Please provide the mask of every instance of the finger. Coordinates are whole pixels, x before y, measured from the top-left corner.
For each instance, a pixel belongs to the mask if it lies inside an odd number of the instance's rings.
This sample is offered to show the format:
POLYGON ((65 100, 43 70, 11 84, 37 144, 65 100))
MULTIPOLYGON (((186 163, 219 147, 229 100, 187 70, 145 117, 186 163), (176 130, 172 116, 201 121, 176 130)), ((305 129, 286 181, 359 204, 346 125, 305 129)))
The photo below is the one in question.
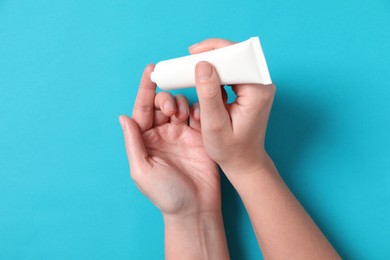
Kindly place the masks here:
POLYGON ((206 62, 199 62, 196 66, 196 71, 195 75, 196 83, 196 89, 199 101, 202 129, 207 130, 219 130, 223 128, 231 128, 230 118, 223 101, 221 87, 219 78, 215 69, 210 63, 206 62))
POLYGON ((190 111, 190 115, 189 126, 193 129, 197 131, 201 131, 200 114, 200 110, 199 103, 195 103, 191 106, 190 111))
POLYGON ((153 126, 160 126, 164 124, 169 123, 170 119, 170 117, 168 117, 160 110, 154 110, 154 117, 153 126))
POLYGON ((228 95, 226 89, 225 90, 224 86, 221 86, 222 95, 223 103, 226 104, 228 100, 228 95))
POLYGON ((236 43, 228 40, 217 38, 211 38, 209 39, 208 39, 193 45, 188 48, 190 53, 193 54, 199 53, 211 50, 217 49, 228 46, 236 43))
POLYGON ((141 172, 149 171, 151 165, 149 163, 148 154, 144 145, 143 141, 139 127, 136 122, 132 119, 126 116, 120 116, 119 120, 122 127, 125 141, 125 145, 128 158, 130 166, 131 177, 135 180, 138 178, 141 172))
POLYGON ((188 101, 186 97, 182 95, 178 95, 175 97, 177 110, 175 114, 170 118, 170 122, 176 124, 183 124, 187 125, 188 124, 189 112, 189 106, 188 101))
POLYGON ((241 84, 237 85, 234 85, 232 88, 237 97, 235 103, 242 106, 255 106, 261 110, 264 107, 269 105, 273 100, 275 93, 276 89, 273 84, 268 85, 256 84, 241 84))
POLYGON ((154 108, 158 110, 161 110, 163 114, 167 117, 169 117, 175 114, 176 112, 176 106, 174 97, 169 93, 167 92, 159 92, 155 97, 154 104, 154 108))
POLYGON ((154 105, 155 110, 154 111, 154 116, 153 125, 156 126, 160 126, 169 122, 170 121, 170 117, 176 113, 176 106, 175 101, 173 97, 170 93, 166 92, 160 92, 155 96, 154 105))
POLYGON ((145 68, 140 84, 137 96, 135 102, 133 112, 133 119, 138 125, 140 129, 141 133, 142 133, 151 128, 153 123, 154 105, 154 100, 156 88, 156 84, 150 80, 150 74, 154 69, 154 65, 150 64, 145 68))

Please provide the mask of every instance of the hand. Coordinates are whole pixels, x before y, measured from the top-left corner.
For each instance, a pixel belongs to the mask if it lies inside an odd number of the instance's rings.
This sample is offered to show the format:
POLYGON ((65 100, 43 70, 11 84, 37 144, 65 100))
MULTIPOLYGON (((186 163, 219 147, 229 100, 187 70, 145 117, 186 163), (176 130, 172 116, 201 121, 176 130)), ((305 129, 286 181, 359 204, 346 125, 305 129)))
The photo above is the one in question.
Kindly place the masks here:
MULTIPOLYGON (((228 176, 232 172, 243 172, 242 169, 246 169, 246 172, 254 171, 265 166, 268 162, 268 157, 264 147, 264 142, 269 114, 271 109, 275 92, 275 85, 247 84, 234 85, 232 88, 237 97, 234 103, 230 104, 226 104, 226 94, 219 80, 217 71, 209 62, 199 62, 196 67, 195 75, 196 81, 196 88, 199 100, 201 124, 201 129, 204 145, 210 157, 217 162, 228 176)), ((190 53, 194 54, 235 44, 232 42, 221 39, 210 39, 204 41, 189 48, 190 53)))
MULTIPOLYGON (((204 144, 208 153, 221 167, 237 191, 246 208, 265 259, 340 259, 337 253, 290 191, 283 181, 264 148, 264 142, 267 124, 275 92, 275 85, 248 84, 234 85, 233 90, 237 97, 234 103, 226 104, 226 94, 221 87, 216 69, 210 64, 206 62, 199 62, 196 67, 196 88, 199 100, 201 120, 201 130, 204 144)), ((230 45, 234 43, 221 39, 210 39, 189 48, 191 53, 197 53, 230 45)))
POLYGON ((221 202, 219 173, 216 164, 207 154, 204 148, 199 129, 199 116, 193 109, 190 113, 187 99, 183 96, 172 97, 169 93, 156 93, 156 85, 150 81, 150 74, 155 66, 149 65, 145 70, 141 81, 133 112, 133 119, 121 115, 120 120, 124 133, 126 149, 130 165, 131 176, 139 188, 161 211, 165 215, 183 216, 197 214, 204 212, 221 212, 221 202), (188 125, 189 116, 192 122, 188 125))

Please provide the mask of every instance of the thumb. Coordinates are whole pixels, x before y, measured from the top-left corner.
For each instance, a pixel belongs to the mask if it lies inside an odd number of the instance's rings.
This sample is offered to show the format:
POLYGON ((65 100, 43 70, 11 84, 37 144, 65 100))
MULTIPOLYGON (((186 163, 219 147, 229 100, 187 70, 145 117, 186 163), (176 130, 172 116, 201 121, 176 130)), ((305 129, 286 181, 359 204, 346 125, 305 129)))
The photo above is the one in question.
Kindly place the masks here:
POLYGON ((209 62, 203 61, 197 64, 195 69, 195 73, 196 89, 199 101, 201 117, 202 130, 219 130, 226 129, 226 127, 230 127, 230 118, 227 110, 224 103, 223 98, 220 82, 217 72, 213 66, 209 62))
POLYGON ((132 119, 123 115, 118 118, 122 127, 123 132, 125 141, 125 145, 128 158, 131 169, 131 176, 133 179, 142 171, 147 170, 150 166, 148 162, 148 156, 141 134, 139 127, 136 122, 132 119))

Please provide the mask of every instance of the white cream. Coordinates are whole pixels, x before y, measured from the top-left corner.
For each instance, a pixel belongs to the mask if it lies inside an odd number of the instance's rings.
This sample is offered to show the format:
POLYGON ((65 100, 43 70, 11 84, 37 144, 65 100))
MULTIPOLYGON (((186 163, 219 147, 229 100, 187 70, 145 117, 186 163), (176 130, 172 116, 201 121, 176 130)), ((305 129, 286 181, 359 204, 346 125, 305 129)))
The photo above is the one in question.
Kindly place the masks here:
POLYGON ((252 84, 258 83, 261 84, 270 84, 272 83, 264 55, 261 46, 260 41, 258 37, 253 37, 245 41, 218 49, 197 54, 161 61, 156 64, 155 68, 150 77, 152 81, 156 83, 161 89, 167 90, 171 89, 195 87, 195 67, 198 62, 203 61, 208 61, 214 65, 217 71, 222 85, 245 84, 243 83, 252 84))

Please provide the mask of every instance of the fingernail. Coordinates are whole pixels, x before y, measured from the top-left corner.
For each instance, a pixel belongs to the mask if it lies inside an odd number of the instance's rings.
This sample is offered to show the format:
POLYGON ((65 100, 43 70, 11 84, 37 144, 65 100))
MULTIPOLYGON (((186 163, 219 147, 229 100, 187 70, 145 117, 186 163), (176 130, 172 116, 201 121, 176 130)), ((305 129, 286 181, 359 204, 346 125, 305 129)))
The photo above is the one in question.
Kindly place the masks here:
POLYGON ((194 110, 194 117, 197 119, 201 118, 200 117, 200 108, 199 107, 195 107, 194 110))
POLYGON ((180 105, 179 108, 179 112, 184 114, 188 114, 188 110, 186 106, 182 105, 180 105))
POLYGON ((164 109, 167 111, 174 111, 175 109, 174 104, 170 101, 166 101, 164 104, 164 109))
POLYGON ((200 43, 196 43, 188 47, 190 49, 197 47, 199 44, 200 43))
POLYGON ((204 62, 199 62, 196 67, 196 69, 197 79, 202 82, 206 82, 207 81, 211 78, 212 74, 212 68, 210 63, 206 62, 202 61, 204 62))

